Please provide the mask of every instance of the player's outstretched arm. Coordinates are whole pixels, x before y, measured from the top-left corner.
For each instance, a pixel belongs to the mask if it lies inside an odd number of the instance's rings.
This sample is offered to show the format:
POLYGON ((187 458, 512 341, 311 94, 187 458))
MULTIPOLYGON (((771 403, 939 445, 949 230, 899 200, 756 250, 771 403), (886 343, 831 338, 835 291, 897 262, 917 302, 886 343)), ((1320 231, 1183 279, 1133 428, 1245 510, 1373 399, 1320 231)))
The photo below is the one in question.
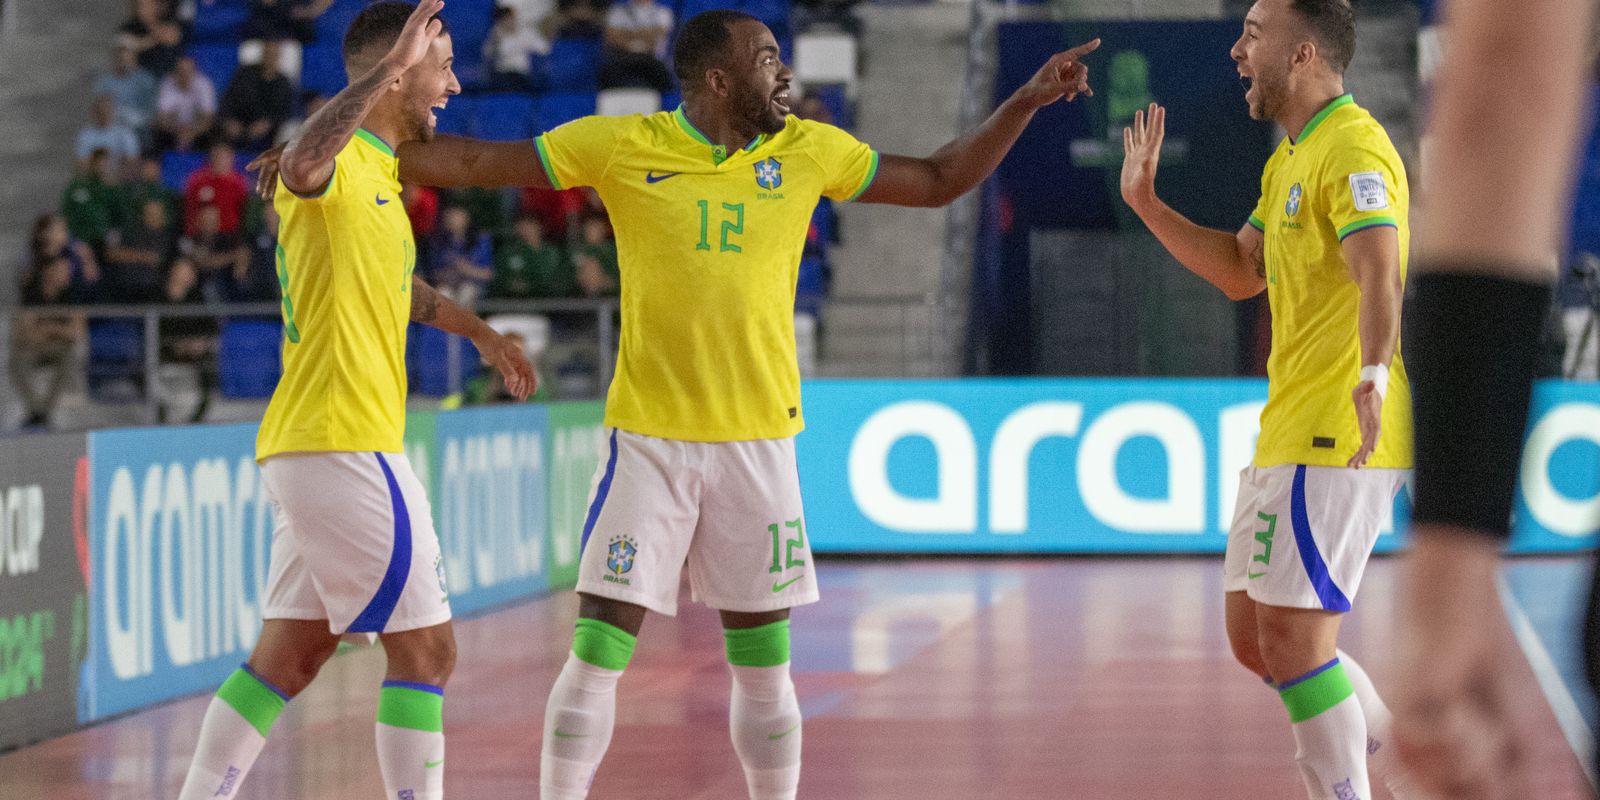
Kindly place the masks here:
POLYGON ((1352 392, 1361 434, 1361 445, 1347 463, 1349 467, 1358 468, 1364 465, 1376 447, 1381 434, 1382 411, 1387 385, 1387 370, 1398 347, 1403 289, 1400 276, 1398 230, 1388 226, 1376 226, 1352 233, 1343 240, 1341 250, 1360 295, 1358 328, 1361 345, 1362 379, 1352 392))
POLYGON ((918 207, 936 207, 946 205, 988 177, 1009 151, 1038 110, 1064 97, 1070 102, 1080 93, 1093 96, 1088 81, 1088 69, 1081 58, 1099 47, 1100 39, 1095 40, 1057 54, 1047 61, 1029 82, 1020 88, 975 130, 947 144, 927 158, 881 155, 877 175, 858 201, 918 207))
POLYGON ((373 68, 342 90, 306 122, 297 137, 283 152, 277 167, 286 186, 299 194, 314 194, 326 187, 334 172, 334 160, 385 93, 394 90, 402 75, 425 56, 431 43, 442 32, 442 22, 434 18, 444 6, 444 0, 422 0, 416 7, 393 47, 373 68))
POLYGON ((1136 111, 1133 127, 1124 129, 1125 159, 1121 176, 1121 192, 1125 201, 1173 256, 1186 268, 1223 291, 1230 299, 1241 300, 1258 294, 1266 288, 1263 233, 1248 222, 1234 234, 1197 225, 1160 200, 1155 191, 1155 181, 1164 134, 1165 108, 1152 103, 1147 111, 1136 111))
POLYGON ((537 387, 536 372, 516 341, 493 330, 483 319, 444 296, 420 278, 413 276, 411 320, 452 334, 468 337, 485 360, 502 372, 508 392, 520 400, 532 395, 537 387))
POLYGON ((496 188, 505 187, 551 188, 535 146, 531 141, 515 142, 493 142, 440 134, 427 142, 414 141, 402 144, 397 151, 401 181, 438 188, 473 187, 496 188))

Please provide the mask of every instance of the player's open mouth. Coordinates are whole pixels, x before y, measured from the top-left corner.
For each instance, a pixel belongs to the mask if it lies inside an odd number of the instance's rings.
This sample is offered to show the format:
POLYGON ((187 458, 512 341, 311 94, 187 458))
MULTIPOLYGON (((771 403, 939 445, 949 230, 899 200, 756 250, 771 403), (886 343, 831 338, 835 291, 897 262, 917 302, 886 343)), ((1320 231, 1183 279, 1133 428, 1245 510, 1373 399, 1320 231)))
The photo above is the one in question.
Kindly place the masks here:
POLYGON ((430 127, 436 127, 438 120, 434 109, 442 110, 446 107, 448 100, 444 99, 437 102, 430 107, 429 118, 430 127))
POLYGON ((779 113, 786 116, 790 113, 791 107, 789 104, 790 94, 788 89, 784 89, 773 95, 772 104, 779 113))

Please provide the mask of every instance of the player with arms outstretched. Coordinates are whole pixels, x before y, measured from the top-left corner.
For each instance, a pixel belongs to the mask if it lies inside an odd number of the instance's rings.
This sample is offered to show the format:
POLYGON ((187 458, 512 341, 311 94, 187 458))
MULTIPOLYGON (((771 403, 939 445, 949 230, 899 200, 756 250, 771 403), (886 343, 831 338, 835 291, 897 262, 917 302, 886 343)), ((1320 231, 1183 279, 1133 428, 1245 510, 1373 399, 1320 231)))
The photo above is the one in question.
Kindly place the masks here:
POLYGON ((432 136, 432 109, 460 90, 451 68, 451 40, 438 16, 443 0, 424 0, 420 5, 385 1, 368 7, 353 21, 343 43, 347 72, 357 78, 308 121, 279 163, 284 188, 274 200, 282 219, 277 264, 283 296, 284 372, 261 425, 256 454, 276 519, 260 637, 248 661, 225 682, 208 708, 180 800, 231 796, 245 779, 283 706, 310 683, 345 633, 376 634, 389 661, 377 713, 376 742, 386 796, 427 800, 443 798, 442 690, 456 657, 440 552, 425 493, 402 452, 407 386, 404 360, 407 325, 413 320, 469 337, 520 397, 534 390, 534 372, 516 345, 415 277, 414 237, 401 201, 393 145, 432 136))
POLYGON ((1368 756, 1397 797, 1405 794, 1386 741, 1390 715, 1361 667, 1336 648, 1342 615, 1349 611, 1373 545, 1411 463, 1410 398, 1398 338, 1408 239, 1406 174, 1384 129, 1343 90, 1343 77, 1355 45, 1354 14, 1347 0, 1258 0, 1247 14, 1243 34, 1233 49, 1252 117, 1273 120, 1289 134, 1266 165, 1258 207, 1236 234, 1197 227, 1158 199, 1154 187, 1166 111, 1154 104, 1126 131, 1122 196, 1178 261, 1237 300, 1267 292, 1273 318, 1268 392, 1254 463, 1243 471, 1225 561, 1227 631, 1237 660, 1279 690, 1292 722, 1300 770, 1311 800, 1369 800, 1368 756))

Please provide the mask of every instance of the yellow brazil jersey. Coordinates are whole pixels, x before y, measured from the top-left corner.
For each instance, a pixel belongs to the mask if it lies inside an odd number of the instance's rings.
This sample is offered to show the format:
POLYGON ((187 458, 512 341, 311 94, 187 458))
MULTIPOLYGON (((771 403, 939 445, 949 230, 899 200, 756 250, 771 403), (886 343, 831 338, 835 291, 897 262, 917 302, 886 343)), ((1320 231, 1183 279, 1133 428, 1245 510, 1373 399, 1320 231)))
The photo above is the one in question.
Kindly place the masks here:
MULTIPOLYGON (((1409 247, 1408 186, 1403 164, 1383 128, 1346 94, 1331 102, 1307 124, 1297 141, 1284 140, 1265 166, 1259 203, 1249 222, 1264 232, 1268 298, 1272 320, 1272 349, 1268 364, 1269 390, 1254 464, 1262 467, 1289 464, 1343 467, 1362 441, 1350 393, 1358 383, 1362 357, 1359 332, 1359 290, 1342 255, 1341 241, 1351 234, 1377 225, 1397 228, 1401 278, 1405 277, 1409 247)), ((1404 362, 1397 351, 1392 360, 1379 444, 1368 463, 1369 467, 1410 468, 1412 455, 1411 399, 1404 362)))
POLYGON ((789 117, 780 133, 758 138, 733 154, 711 143, 693 127, 680 109, 646 116, 585 117, 543 134, 535 142, 550 182, 557 187, 592 186, 599 191, 615 229, 621 278, 620 353, 606 408, 606 425, 645 435, 689 441, 728 441, 790 437, 803 429, 793 315, 798 268, 810 220, 820 197, 851 200, 867 188, 876 173, 877 153, 837 127, 789 117))
POLYGON ((284 321, 283 374, 269 405, 257 439, 257 459, 287 452, 350 451, 401 452, 403 440, 407 386, 404 356, 411 301, 411 275, 415 265, 415 246, 409 220, 399 196, 398 162, 391 148, 370 132, 361 129, 337 156, 333 178, 320 196, 297 196, 280 183, 274 204, 281 217, 277 263, 284 321))

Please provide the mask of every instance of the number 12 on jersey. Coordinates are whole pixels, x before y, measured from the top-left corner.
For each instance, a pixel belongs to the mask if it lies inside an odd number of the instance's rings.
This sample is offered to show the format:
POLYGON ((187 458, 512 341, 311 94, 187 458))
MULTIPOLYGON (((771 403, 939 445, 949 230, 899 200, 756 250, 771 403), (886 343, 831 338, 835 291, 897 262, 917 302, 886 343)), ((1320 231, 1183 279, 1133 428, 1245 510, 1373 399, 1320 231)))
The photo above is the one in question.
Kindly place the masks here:
MULTIPOLYGON (((738 236, 743 234, 745 209, 743 203, 733 204, 722 202, 721 206, 722 214, 719 252, 729 252, 740 253, 743 249, 738 245, 730 242, 730 236, 738 236)), ((700 199, 697 203, 700 213, 700 237, 695 249, 699 251, 710 251, 709 232, 711 212, 710 201, 700 199)))

